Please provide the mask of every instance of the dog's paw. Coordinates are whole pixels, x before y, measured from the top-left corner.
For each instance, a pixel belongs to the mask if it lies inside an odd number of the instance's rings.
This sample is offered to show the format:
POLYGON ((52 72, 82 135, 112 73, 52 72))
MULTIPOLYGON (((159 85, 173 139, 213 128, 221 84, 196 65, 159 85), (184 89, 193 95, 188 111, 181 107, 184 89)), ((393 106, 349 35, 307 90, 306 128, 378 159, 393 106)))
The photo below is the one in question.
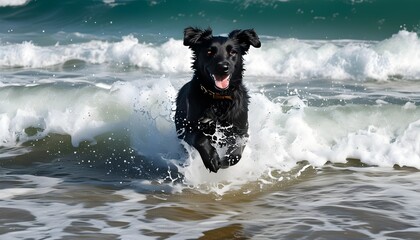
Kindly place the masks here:
POLYGON ((227 168, 236 164, 239 162, 241 158, 241 154, 231 154, 229 155, 225 155, 222 160, 220 164, 220 168, 227 168))
POLYGON ((203 159, 204 164, 207 169, 211 172, 217 173, 217 172, 220 168, 220 162, 221 162, 219 157, 216 151, 215 151, 210 155, 209 159, 205 160, 203 159))

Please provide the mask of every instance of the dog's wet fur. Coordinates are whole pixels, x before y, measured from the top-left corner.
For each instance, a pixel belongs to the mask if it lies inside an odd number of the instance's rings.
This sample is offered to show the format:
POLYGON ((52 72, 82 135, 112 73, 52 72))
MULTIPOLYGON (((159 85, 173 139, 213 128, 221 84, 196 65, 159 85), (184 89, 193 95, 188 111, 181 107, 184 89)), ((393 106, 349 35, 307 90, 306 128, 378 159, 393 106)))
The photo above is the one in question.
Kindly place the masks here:
POLYGON ((210 28, 204 30, 197 28, 188 27, 184 31, 184 45, 189 47, 193 52, 193 66, 194 74, 191 80, 180 89, 176 101, 176 108, 175 121, 178 137, 197 149, 206 168, 215 173, 221 168, 226 168, 239 162, 248 137, 248 112, 249 96, 247 90, 242 81, 243 75, 243 57, 251 46, 258 48, 262 45, 257 35, 253 29, 241 30, 233 30, 227 37, 221 36, 213 36, 210 28), (216 141, 219 145, 228 147, 225 156, 219 156, 214 145, 216 141), (219 139, 215 136, 216 128, 223 133, 223 137, 219 139))

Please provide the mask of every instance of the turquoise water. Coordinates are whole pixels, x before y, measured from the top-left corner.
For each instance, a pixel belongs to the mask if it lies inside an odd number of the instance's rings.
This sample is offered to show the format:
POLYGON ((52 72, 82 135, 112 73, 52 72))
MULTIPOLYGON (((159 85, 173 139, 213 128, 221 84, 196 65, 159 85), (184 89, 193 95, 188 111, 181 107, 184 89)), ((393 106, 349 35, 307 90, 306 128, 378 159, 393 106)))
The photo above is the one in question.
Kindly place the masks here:
POLYGON ((418 239, 420 212, 417 202, 420 159, 420 74, 419 2, 414 0, 318 1, 125 1, 111 0, 71 1, 24 0, 0 2, 0 239, 348 239, 418 239), (237 28, 254 28, 261 38, 262 48, 250 50, 245 59, 245 83, 251 95, 249 126, 250 137, 242 159, 237 165, 214 174, 205 169, 197 152, 178 141, 173 122, 177 90, 191 78, 191 51, 182 44, 183 30, 186 26, 212 27, 215 35, 225 35, 237 28))
POLYGON ((256 28, 260 35, 273 36, 286 38, 313 39, 343 39, 380 40, 388 37, 402 29, 418 32, 420 23, 417 12, 420 6, 420 2, 413 0, 394 1, 390 0, 377 1, 335 0, 320 0, 316 1, 306 0, 279 1, 273 0, 223 1, 193 1, 189 0, 173 1, 112 1, 89 0, 85 1, 56 1, 40 0, 38 1, 28 1, 24 6, 4 7, 0 8, 0 30, 2 37, 12 41, 21 40, 18 36, 22 34, 31 34, 46 38, 45 41, 53 35, 61 31, 68 33, 76 32, 93 34, 99 37, 110 36, 118 37, 122 35, 133 34, 172 37, 179 38, 183 28, 190 25, 207 27, 212 25, 219 33, 226 33, 235 28, 256 28))

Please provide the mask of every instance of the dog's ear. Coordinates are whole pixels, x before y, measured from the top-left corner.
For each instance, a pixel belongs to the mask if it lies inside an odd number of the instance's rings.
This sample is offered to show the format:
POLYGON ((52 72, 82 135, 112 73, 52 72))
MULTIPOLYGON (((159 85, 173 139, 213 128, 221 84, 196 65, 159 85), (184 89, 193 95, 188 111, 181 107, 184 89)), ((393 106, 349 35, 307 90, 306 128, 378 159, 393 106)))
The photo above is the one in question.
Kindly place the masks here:
POLYGON ((228 36, 229 38, 234 39, 238 42, 243 52, 243 54, 246 54, 250 47, 251 46, 257 48, 261 47, 261 43, 258 36, 254 30, 255 29, 249 29, 245 30, 235 30, 231 32, 228 36))
POLYGON ((205 29, 207 30, 198 29, 200 28, 187 27, 184 31, 184 39, 183 44, 186 46, 192 47, 196 45, 202 44, 202 43, 211 39, 212 37, 212 29, 210 28, 205 29))

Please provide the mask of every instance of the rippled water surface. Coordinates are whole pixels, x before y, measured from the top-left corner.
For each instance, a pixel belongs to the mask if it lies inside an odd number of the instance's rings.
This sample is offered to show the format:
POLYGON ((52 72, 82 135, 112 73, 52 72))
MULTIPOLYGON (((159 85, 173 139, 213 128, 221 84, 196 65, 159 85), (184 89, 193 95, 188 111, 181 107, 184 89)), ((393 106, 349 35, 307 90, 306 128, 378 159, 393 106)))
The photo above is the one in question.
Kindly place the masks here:
POLYGON ((2 173, 0 207, 2 213, 0 219, 0 235, 6 239, 137 239, 265 239, 418 239, 420 235, 420 208, 417 200, 420 196, 418 185, 420 173, 411 169, 391 169, 364 167, 358 162, 353 165, 327 166, 320 169, 306 168, 298 178, 286 178, 281 181, 264 184, 256 182, 248 183, 247 189, 252 189, 252 193, 239 190, 220 196, 213 194, 205 194, 193 189, 186 189, 177 193, 168 193, 163 189, 159 191, 139 191, 139 185, 154 184, 134 180, 119 182, 109 179, 94 179, 95 170, 83 171, 91 176, 77 181, 68 177, 56 177, 38 176, 14 172, 2 173))

